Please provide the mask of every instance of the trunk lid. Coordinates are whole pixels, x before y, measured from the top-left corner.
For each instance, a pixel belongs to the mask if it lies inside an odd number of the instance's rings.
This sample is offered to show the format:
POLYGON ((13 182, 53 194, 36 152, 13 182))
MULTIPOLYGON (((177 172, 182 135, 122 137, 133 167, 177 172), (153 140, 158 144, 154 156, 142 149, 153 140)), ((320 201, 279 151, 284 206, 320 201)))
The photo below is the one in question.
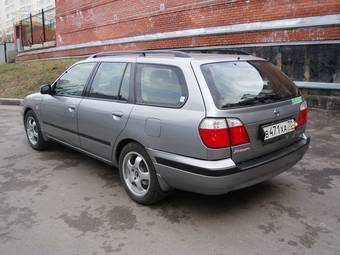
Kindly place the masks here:
POLYGON ((242 121, 247 131, 250 142, 246 144, 239 145, 231 147, 231 152, 233 160, 237 163, 258 157, 283 148, 297 141, 303 130, 299 128, 293 131, 267 141, 264 141, 264 136, 262 132, 262 126, 265 126, 282 122, 291 119, 297 120, 299 116, 299 109, 300 104, 292 104, 291 100, 286 100, 288 101, 274 103, 255 107, 247 107, 231 111, 226 111, 223 115, 229 118, 234 117, 242 121), (274 111, 280 113, 275 115, 274 111))
MULTIPOLYGON (((240 120, 244 125, 247 131, 249 138, 249 143, 233 146, 231 148, 231 154, 233 159, 236 163, 252 159, 281 149, 297 141, 304 128, 302 127, 273 139, 264 142, 262 127, 277 124, 281 129, 281 122, 291 120, 298 120, 300 111, 300 106, 302 99, 298 90, 294 83, 284 74, 269 62, 262 60, 225 61, 211 63, 201 64, 200 68, 211 95, 215 107, 208 109, 207 113, 208 117, 229 118, 235 118, 240 120)), ((289 128, 294 129, 294 122, 291 121, 289 128)))

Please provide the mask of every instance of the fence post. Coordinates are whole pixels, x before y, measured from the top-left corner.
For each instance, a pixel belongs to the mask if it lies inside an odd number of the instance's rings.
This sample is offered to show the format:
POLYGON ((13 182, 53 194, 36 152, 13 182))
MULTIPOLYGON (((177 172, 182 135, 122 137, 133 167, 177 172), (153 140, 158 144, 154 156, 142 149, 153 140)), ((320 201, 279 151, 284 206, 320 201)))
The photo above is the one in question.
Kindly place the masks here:
POLYGON ((6 42, 4 42, 4 53, 5 63, 7 63, 7 49, 6 42))
POLYGON ((20 33, 22 48, 23 51, 24 49, 24 45, 25 47, 24 43, 24 39, 23 26, 22 19, 20 22, 20 33))
POLYGON ((30 23, 31 37, 31 45, 35 44, 34 43, 33 38, 34 40, 33 33, 33 24, 32 17, 32 13, 30 13, 30 23))
POLYGON ((42 19, 43 33, 43 42, 46 42, 46 37, 45 24, 45 20, 44 9, 41 10, 42 15, 42 19))

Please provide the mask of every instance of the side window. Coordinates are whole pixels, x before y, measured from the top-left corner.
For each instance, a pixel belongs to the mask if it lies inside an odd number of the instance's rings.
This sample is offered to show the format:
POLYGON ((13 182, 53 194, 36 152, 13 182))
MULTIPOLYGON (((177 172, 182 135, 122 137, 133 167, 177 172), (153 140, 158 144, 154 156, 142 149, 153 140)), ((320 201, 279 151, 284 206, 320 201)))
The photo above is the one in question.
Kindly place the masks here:
POLYGON ((137 69, 137 78, 136 82, 137 88, 136 95, 137 103, 163 106, 174 107, 179 107, 185 103, 188 94, 186 85, 183 73, 178 67, 162 65, 146 64, 138 64, 137 69))
POLYGON ((64 96, 81 96, 87 81, 96 63, 83 63, 74 66, 70 69, 57 81, 55 86, 54 89, 54 93, 55 95, 64 96))
POLYGON ((89 95, 91 97, 103 98, 112 99, 120 99, 121 97, 119 93, 121 86, 124 83, 125 75, 127 68, 127 63, 101 63, 99 67, 93 80, 89 95))

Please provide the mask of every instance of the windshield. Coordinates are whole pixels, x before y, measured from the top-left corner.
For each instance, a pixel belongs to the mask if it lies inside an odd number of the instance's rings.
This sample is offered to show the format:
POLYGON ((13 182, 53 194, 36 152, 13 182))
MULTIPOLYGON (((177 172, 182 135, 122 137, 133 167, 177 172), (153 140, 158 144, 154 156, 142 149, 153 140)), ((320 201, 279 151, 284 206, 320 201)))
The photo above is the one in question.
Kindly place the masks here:
POLYGON ((291 80, 272 64, 266 61, 238 61, 236 62, 221 62, 201 65, 201 69, 217 107, 221 109, 228 107, 242 105, 263 104, 295 97, 300 95, 297 88, 291 80))

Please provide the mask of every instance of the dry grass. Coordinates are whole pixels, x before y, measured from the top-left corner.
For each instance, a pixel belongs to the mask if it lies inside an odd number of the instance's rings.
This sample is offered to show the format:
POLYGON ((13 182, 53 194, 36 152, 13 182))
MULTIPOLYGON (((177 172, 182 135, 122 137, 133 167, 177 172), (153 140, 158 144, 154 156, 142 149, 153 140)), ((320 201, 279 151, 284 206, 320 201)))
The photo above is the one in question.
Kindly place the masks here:
POLYGON ((22 98, 30 93, 37 92, 42 84, 52 83, 65 69, 73 63, 80 59, 66 59, 64 60, 53 60, 37 61, 23 62, 7 64, 0 64, 0 97, 7 98, 22 98))

